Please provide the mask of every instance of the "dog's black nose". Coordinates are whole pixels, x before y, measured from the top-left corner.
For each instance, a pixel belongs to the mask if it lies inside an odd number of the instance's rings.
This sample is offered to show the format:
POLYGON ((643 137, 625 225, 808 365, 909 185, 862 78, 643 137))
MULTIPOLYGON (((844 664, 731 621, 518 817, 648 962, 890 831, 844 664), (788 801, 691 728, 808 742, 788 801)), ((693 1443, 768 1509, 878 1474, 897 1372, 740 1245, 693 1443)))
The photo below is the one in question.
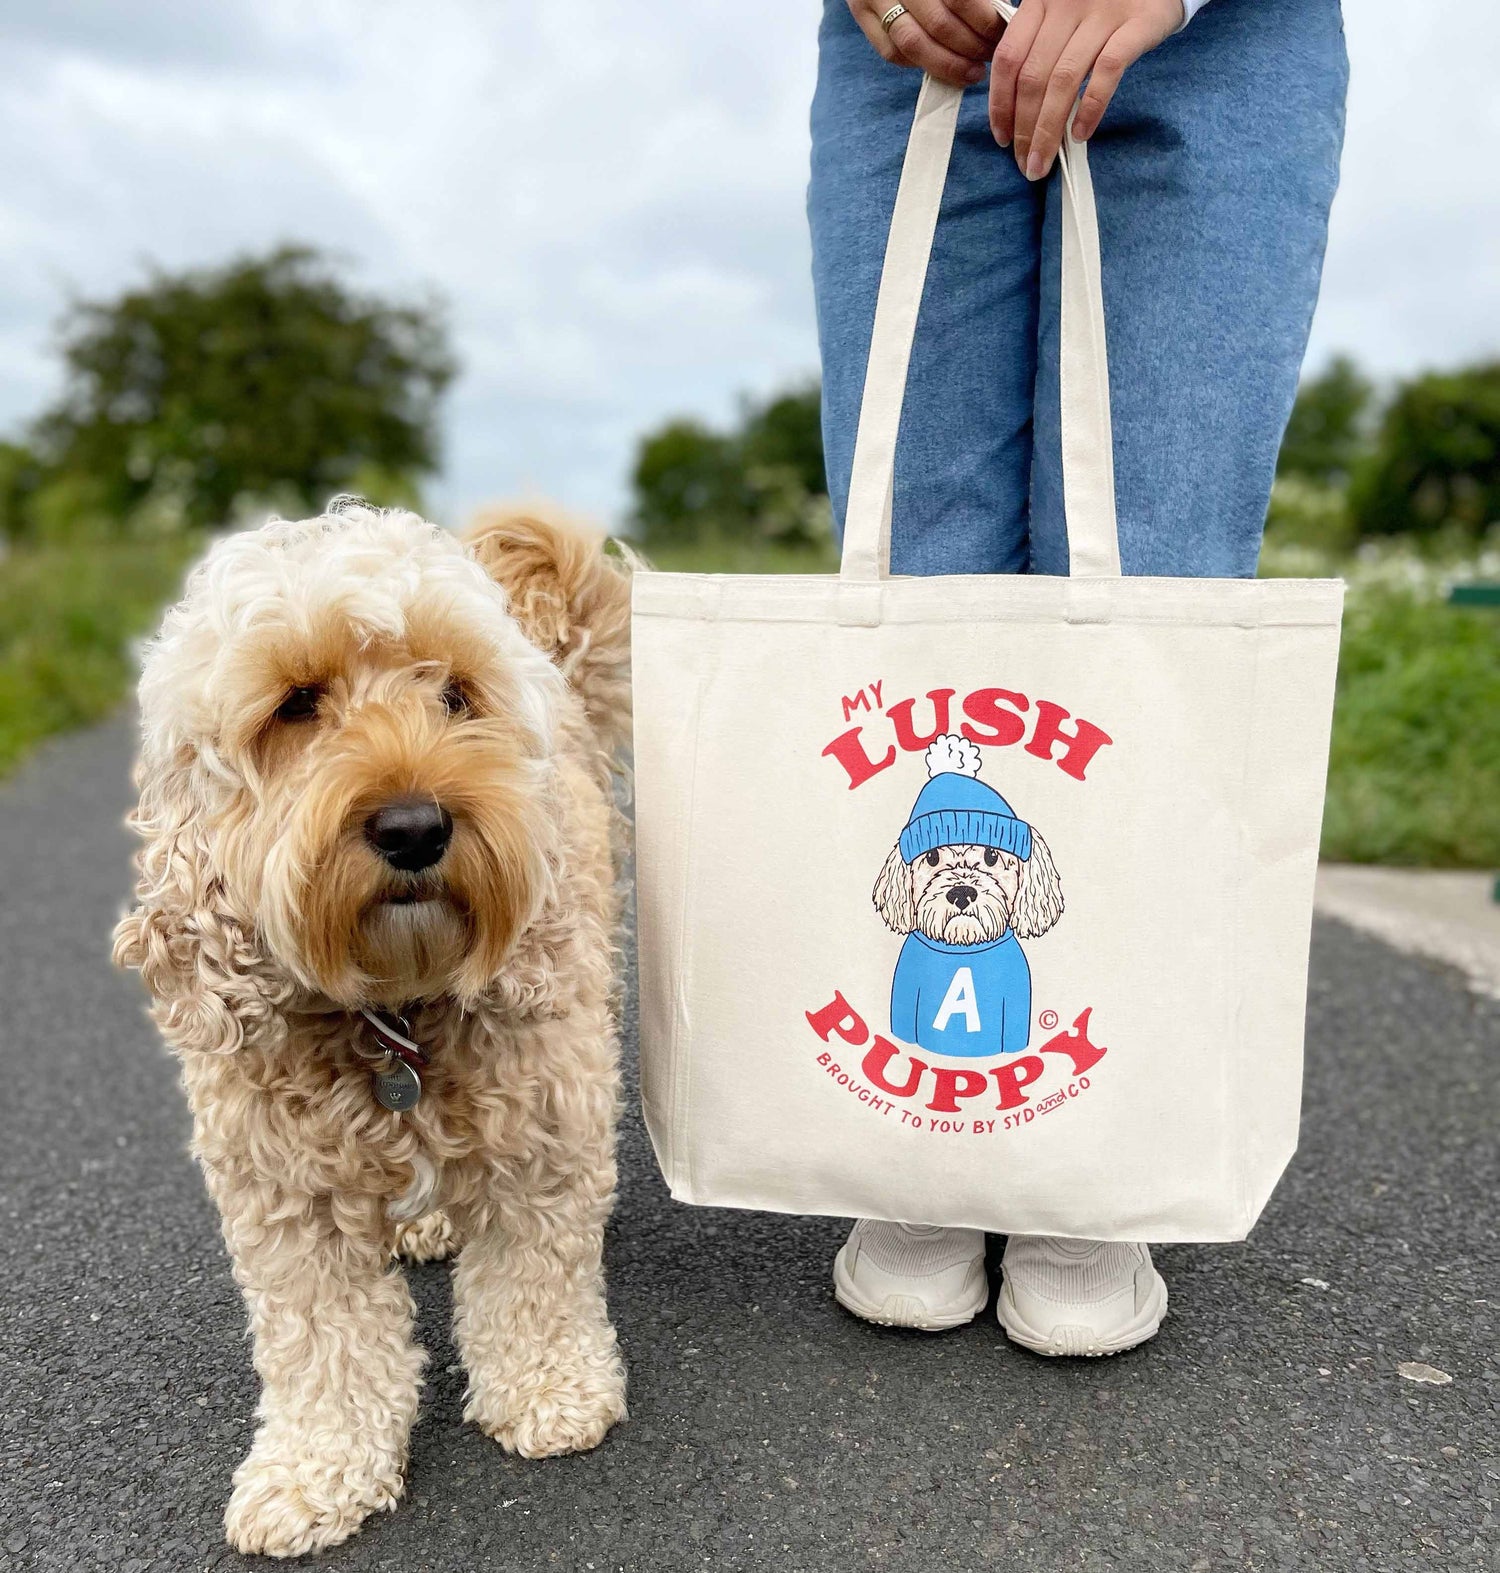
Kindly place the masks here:
POLYGON ((441 859, 451 840, 453 826, 450 814, 436 801, 429 799, 402 799, 385 805, 369 816, 365 823, 365 834, 371 845, 389 865, 401 871, 413 873, 429 868, 441 859))
POLYGON ((966 885, 955 885, 948 890, 947 900, 961 911, 977 899, 977 891, 974 887, 966 885))

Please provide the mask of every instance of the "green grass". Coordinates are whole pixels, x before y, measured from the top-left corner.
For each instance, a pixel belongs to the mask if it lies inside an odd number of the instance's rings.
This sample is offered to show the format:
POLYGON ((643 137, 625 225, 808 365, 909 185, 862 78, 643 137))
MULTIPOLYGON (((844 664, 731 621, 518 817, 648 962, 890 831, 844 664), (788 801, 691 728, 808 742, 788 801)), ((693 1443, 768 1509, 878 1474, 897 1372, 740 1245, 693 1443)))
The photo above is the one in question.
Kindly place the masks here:
POLYGON ((1442 867, 1500 868, 1500 611, 1462 610, 1400 589, 1379 586, 1352 593, 1345 615, 1323 837, 1323 856, 1348 861, 1442 867))
POLYGON ((0 776, 8 772, 43 737, 102 718, 119 702, 134 681, 133 639, 151 630, 162 605, 176 590, 186 567, 202 546, 196 538, 175 537, 167 540, 93 542, 15 550, 0 562, 0 776))
POLYGON ((838 572, 839 564, 837 549, 831 541, 813 546, 790 546, 774 542, 720 539, 651 549, 647 555, 652 567, 671 572, 758 574, 795 573, 817 574, 838 572))

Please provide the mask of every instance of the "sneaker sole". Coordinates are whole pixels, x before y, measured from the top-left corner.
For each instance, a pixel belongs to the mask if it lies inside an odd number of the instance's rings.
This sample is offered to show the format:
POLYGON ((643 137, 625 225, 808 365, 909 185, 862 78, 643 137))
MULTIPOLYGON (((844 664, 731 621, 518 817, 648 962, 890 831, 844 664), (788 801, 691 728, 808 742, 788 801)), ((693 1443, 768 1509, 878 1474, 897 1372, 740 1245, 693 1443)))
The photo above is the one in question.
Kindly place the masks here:
POLYGON ((960 1304, 932 1312, 920 1298, 908 1295, 891 1295, 876 1304, 858 1293, 846 1268, 844 1249, 842 1247, 835 1258, 833 1273, 835 1299, 850 1313, 872 1324, 932 1332, 948 1331, 971 1322, 984 1308, 988 1299, 988 1283, 981 1277, 977 1294, 972 1304, 960 1304))
POLYGON ((1108 1339, 1098 1339, 1090 1327, 1079 1325, 1059 1325, 1045 1336, 1029 1326, 1017 1312, 1007 1283, 1003 1282, 996 1306, 997 1320, 1011 1340, 1037 1354, 1047 1357, 1100 1358, 1122 1353, 1150 1339, 1157 1333, 1168 1309, 1168 1292, 1164 1281, 1157 1272, 1154 1291, 1145 1309, 1134 1321, 1108 1339))

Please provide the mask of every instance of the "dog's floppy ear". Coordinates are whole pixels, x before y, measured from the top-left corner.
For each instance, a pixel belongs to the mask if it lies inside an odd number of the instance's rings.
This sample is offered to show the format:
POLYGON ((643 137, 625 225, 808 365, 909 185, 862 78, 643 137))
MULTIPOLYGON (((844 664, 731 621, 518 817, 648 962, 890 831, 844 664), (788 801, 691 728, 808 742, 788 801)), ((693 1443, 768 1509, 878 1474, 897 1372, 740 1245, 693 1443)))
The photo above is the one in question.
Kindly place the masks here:
POLYGON ((592 724, 608 748, 625 742, 630 728, 630 571, 625 561, 606 555, 602 533, 535 512, 489 511, 477 515, 465 537, 469 550, 494 580, 506 590, 511 611, 528 639, 552 659, 582 698, 592 724))
POLYGON ((231 1053, 249 1037, 268 1042, 285 1033, 281 1008, 290 986, 273 971, 253 937, 229 910, 222 884, 212 868, 206 834, 193 808, 192 761, 186 755, 159 769, 143 758, 136 767, 141 799, 128 824, 146 839, 136 858, 136 905, 121 918, 114 932, 113 957, 116 965, 139 970, 153 1002, 152 1015, 168 1043, 180 1052, 231 1053))
POLYGON ((1031 855, 1021 864, 1021 877, 1012 918, 1013 931, 1021 938, 1034 938, 1046 933, 1062 915, 1064 904, 1059 878, 1049 850, 1044 840, 1033 829, 1031 837, 1031 855))
POLYGON ((888 928, 899 934, 909 934, 916 923, 910 871, 903 858, 898 843, 887 858, 876 881, 872 894, 873 903, 888 928))

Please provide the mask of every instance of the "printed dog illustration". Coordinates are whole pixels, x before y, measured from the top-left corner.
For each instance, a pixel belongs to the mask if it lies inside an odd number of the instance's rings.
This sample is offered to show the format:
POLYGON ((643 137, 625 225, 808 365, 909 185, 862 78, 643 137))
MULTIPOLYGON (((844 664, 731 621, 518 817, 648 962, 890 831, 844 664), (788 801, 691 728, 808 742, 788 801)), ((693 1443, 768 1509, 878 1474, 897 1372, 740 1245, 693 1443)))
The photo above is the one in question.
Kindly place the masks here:
POLYGON ((871 899, 890 930, 908 936, 897 961, 891 995, 891 1033, 934 1053, 967 1057, 1019 1052, 1028 1046, 1031 1009, 1031 970, 1018 940, 1043 936, 1064 911, 1060 882, 1046 843, 992 787, 978 780, 981 750, 960 734, 940 735, 925 751, 929 778, 877 879, 871 899))

